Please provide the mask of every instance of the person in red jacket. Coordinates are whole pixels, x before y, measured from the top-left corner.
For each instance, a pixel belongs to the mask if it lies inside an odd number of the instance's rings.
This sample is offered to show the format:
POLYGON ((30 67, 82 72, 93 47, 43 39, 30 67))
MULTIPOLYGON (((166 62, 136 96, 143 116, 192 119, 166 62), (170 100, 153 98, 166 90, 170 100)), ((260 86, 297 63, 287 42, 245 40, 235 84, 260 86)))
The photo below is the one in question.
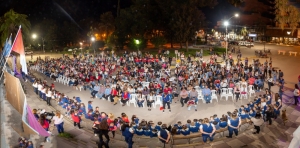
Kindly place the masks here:
POLYGON ((78 116, 78 111, 76 110, 74 111, 72 111, 71 114, 72 119, 74 123, 74 127, 77 125, 79 129, 83 128, 80 126, 81 119, 79 115, 78 116))
POLYGON ((46 119, 45 115, 43 114, 41 114, 39 120, 40 125, 47 131, 49 130, 49 123, 46 119))

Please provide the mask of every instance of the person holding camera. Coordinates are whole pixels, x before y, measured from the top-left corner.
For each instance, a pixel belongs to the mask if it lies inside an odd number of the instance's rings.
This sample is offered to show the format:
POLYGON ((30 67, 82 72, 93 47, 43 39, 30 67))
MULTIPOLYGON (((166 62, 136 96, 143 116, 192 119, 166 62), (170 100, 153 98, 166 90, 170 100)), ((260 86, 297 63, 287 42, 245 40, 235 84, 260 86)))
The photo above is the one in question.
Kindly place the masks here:
POLYGON ((163 124, 162 127, 163 128, 159 131, 158 131, 157 135, 160 141, 164 144, 164 148, 165 148, 165 144, 168 144, 169 141, 171 136, 170 137, 170 133, 167 129, 167 125, 165 124, 163 124))

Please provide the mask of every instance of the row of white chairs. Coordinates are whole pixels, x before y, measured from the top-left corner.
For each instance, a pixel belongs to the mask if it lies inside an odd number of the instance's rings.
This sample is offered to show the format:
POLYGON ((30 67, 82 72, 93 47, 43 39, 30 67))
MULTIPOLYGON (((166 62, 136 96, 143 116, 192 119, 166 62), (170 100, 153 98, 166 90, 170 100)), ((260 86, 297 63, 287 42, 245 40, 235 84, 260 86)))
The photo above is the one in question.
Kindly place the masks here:
MULTIPOLYGON (((133 104, 135 108, 136 107, 139 105, 137 105, 138 97, 137 99, 138 95, 139 94, 130 94, 130 98, 129 99, 126 103, 127 106, 130 106, 130 104, 133 104)), ((152 105, 154 107, 152 108, 156 108, 157 105, 162 106, 162 96, 157 95, 156 97, 155 95, 155 99, 152 105)), ((146 106, 147 101, 145 99, 143 103, 143 108, 147 107, 146 106)), ((122 106, 121 98, 119 101, 122 106)), ((102 98, 99 98, 105 100, 106 100, 103 96, 102 98)), ((110 101, 110 97, 109 99, 106 101, 110 101)))

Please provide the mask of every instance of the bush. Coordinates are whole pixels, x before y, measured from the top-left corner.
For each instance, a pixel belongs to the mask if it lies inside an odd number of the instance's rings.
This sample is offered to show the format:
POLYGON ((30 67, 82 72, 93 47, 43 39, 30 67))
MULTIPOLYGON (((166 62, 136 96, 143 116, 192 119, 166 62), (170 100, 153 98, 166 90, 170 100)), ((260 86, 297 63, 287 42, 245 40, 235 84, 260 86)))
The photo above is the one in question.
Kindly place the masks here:
POLYGON ((151 43, 154 44, 155 48, 158 48, 163 45, 167 43, 167 40, 162 36, 157 36, 151 39, 151 43))
POLYGON ((69 139, 73 138, 73 136, 71 134, 67 133, 61 133, 57 136, 69 139))

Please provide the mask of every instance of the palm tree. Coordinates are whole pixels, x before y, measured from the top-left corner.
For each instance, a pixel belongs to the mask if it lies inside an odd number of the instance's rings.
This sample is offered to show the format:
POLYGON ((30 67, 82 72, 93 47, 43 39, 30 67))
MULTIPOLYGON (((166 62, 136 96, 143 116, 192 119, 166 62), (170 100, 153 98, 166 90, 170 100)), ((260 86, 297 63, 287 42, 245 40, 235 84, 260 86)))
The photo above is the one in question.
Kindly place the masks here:
MULTIPOLYGON (((27 15, 17 13, 13 10, 11 9, 3 15, 0 19, 0 30, 1 36, 0 40, 2 45, 3 45, 7 37, 11 34, 14 36, 17 32, 20 25, 22 26, 22 31, 25 37, 29 35, 29 31, 31 26, 30 22, 27 19, 27 15)), ((26 40, 26 37, 23 38, 26 40)))

